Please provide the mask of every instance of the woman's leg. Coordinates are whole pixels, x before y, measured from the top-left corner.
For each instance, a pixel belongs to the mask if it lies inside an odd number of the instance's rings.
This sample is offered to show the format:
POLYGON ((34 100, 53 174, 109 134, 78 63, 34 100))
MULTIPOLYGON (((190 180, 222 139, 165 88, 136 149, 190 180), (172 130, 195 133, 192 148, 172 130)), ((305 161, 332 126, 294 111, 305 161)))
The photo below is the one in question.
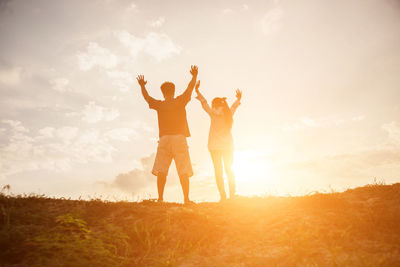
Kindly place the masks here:
POLYGON ((222 153, 219 151, 215 150, 211 150, 210 152, 214 167, 216 181, 218 189, 220 194, 221 200, 222 200, 226 199, 226 195, 224 185, 223 176, 222 157, 222 153))
POLYGON ((232 170, 233 158, 233 150, 225 150, 227 151, 223 151, 222 156, 224 163, 224 165, 225 171, 228 177, 229 191, 230 198, 234 197, 236 192, 236 187, 235 178, 234 174, 232 170))

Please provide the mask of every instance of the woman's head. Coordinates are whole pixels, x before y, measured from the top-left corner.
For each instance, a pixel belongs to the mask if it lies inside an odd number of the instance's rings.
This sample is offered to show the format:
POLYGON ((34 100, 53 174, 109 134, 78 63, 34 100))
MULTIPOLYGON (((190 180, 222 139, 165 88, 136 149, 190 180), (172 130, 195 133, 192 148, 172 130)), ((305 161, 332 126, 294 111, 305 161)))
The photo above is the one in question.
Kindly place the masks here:
POLYGON ((212 109, 218 110, 222 110, 222 113, 224 117, 226 125, 226 129, 229 130, 231 130, 233 122, 233 118, 232 113, 226 100, 226 97, 220 98, 221 97, 217 97, 212 100, 212 109))
POLYGON ((228 106, 227 101, 226 103, 226 99, 225 97, 223 98, 217 97, 212 100, 212 108, 215 109, 219 109, 217 108, 228 106))

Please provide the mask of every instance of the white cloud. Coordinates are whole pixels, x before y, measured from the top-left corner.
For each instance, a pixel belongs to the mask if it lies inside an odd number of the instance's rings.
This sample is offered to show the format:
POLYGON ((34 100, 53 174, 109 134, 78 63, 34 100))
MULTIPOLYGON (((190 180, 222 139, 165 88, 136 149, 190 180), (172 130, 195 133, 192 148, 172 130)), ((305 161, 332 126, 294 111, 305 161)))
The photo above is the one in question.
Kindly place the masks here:
POLYGON ((79 129, 75 127, 63 127, 56 130, 56 136, 65 142, 69 142, 76 137, 79 129))
POLYGON ((40 129, 36 135, 32 134, 29 130, 24 127, 21 122, 9 120, 3 120, 1 123, 5 125, 6 132, 3 137, 2 144, 0 147, 0 177, 5 177, 22 172, 35 170, 62 171, 70 169, 72 163, 108 162, 112 162, 112 153, 116 150, 110 142, 109 134, 102 133, 98 130, 92 129, 82 131, 75 127, 68 126, 56 128, 48 126, 40 129))
POLYGON ((170 57, 174 54, 179 54, 182 48, 174 44, 170 38, 165 34, 151 33, 146 36, 146 45, 144 51, 155 58, 156 60, 160 61, 170 57))
POLYGON ((52 127, 45 127, 43 128, 38 131, 41 137, 46 138, 50 138, 54 137, 54 133, 55 129, 52 127))
POLYGON ((20 67, 13 67, 15 68, 1 69, 0 72, 0 84, 2 84, 10 86, 14 86, 20 83, 21 78, 22 68, 20 67))
POLYGON ((306 126, 312 127, 316 127, 320 125, 312 119, 307 117, 302 117, 304 118, 301 118, 302 125, 303 124, 306 126))
POLYGON ((20 121, 12 120, 2 120, 2 123, 7 124, 9 125, 14 132, 29 132, 29 130, 23 126, 21 122, 20 121))
POLYGON ((104 120, 107 121, 111 121, 117 118, 118 116, 119 118, 119 111, 115 109, 105 109, 104 112, 104 120))
POLYGON ((129 128, 116 128, 118 129, 114 129, 107 131, 104 135, 104 136, 111 139, 111 140, 124 141, 130 141, 130 139, 131 137, 136 138, 138 137, 138 133, 133 129, 129 128))
POLYGON ((101 47, 101 46, 94 42, 90 42, 87 47, 86 52, 82 52, 77 54, 80 70, 87 71, 91 69, 96 66, 98 66, 106 69, 110 69, 115 67, 118 63, 118 59, 115 55, 105 48, 101 47))
POLYGON ((170 57, 175 54, 180 54, 182 48, 174 43, 169 37, 168 35, 159 33, 151 32, 147 34, 145 38, 140 38, 133 35, 126 31, 122 31, 117 33, 118 38, 121 43, 128 48, 133 59, 136 59, 140 52, 144 52, 156 59, 157 61, 161 61, 170 57))
POLYGON ((56 78, 49 81, 49 82, 53 89, 60 92, 65 92, 67 91, 67 87, 69 84, 69 80, 65 78, 56 78))
POLYGON ((82 112, 82 120, 85 121, 89 123, 95 123, 103 120, 107 121, 111 121, 115 119, 119 116, 119 111, 115 109, 106 108, 98 105, 93 101, 91 101, 85 106, 83 111, 82 112))
POLYGON ((285 169, 295 173, 300 177, 304 175, 312 179, 317 178, 324 177, 325 181, 329 181, 334 183, 338 181, 353 181, 371 179, 374 177, 380 177, 391 178, 396 177, 400 167, 400 151, 386 148, 379 149, 370 149, 361 151, 354 153, 340 154, 336 154, 328 156, 323 156, 313 159, 309 159, 304 161, 292 162, 288 163, 285 167, 285 169))
POLYGON ((119 71, 115 70, 113 71, 108 71, 107 74, 112 80, 113 84, 122 92, 128 92, 132 86, 134 82, 134 80, 131 74, 127 72, 119 71))
POLYGON ((136 168, 131 171, 127 173, 122 173, 116 176, 113 182, 109 186, 117 188, 122 191, 130 193, 136 193, 140 191, 140 189, 146 188, 148 186, 154 186, 154 177, 151 172, 152 165, 154 161, 155 154, 151 154, 151 155, 147 157, 141 158, 141 166, 138 168, 136 168))
POLYGON ((280 7, 275 7, 267 12, 262 18, 260 22, 261 24, 262 30, 264 34, 269 34, 274 33, 280 30, 282 25, 282 21, 284 14, 284 10, 280 7))
POLYGON ((293 123, 289 123, 285 124, 282 128, 282 130, 287 131, 303 130, 311 128, 325 128, 335 126, 337 127, 345 124, 362 122, 360 121, 364 120, 365 116, 361 115, 359 116, 353 117, 349 119, 340 119, 324 118, 316 119, 307 117, 303 117, 299 119, 295 122, 293 123))
POLYGON ((400 124, 396 122, 392 121, 393 122, 382 125, 382 129, 386 131, 391 139, 397 144, 400 145, 400 124))
POLYGON ((243 4, 242 7, 243 10, 248 10, 249 8, 250 7, 246 4, 243 4))
POLYGON ((155 130, 155 129, 151 127, 147 124, 141 121, 136 121, 133 123, 133 127, 136 129, 140 129, 147 132, 154 132, 155 130))
POLYGON ((158 18, 154 21, 150 22, 150 26, 155 27, 153 28, 158 28, 162 26, 165 22, 165 17, 160 17, 158 18))
POLYGON ((354 121, 361 121, 365 119, 365 116, 363 115, 358 115, 360 116, 356 116, 351 119, 354 121))

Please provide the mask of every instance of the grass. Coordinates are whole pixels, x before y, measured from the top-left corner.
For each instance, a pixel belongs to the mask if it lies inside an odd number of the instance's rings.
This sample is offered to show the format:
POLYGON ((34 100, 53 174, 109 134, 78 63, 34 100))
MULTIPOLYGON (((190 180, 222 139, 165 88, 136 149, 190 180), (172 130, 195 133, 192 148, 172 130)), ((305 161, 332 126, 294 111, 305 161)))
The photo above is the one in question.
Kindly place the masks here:
POLYGON ((349 190, 342 193, 320 193, 299 197, 242 197, 226 203, 205 203, 189 206, 173 203, 158 204, 152 201, 134 202, 112 202, 57 199, 40 196, 14 196, 4 192, 0 194, 0 266, 400 266, 400 183, 391 185, 374 184, 349 190))

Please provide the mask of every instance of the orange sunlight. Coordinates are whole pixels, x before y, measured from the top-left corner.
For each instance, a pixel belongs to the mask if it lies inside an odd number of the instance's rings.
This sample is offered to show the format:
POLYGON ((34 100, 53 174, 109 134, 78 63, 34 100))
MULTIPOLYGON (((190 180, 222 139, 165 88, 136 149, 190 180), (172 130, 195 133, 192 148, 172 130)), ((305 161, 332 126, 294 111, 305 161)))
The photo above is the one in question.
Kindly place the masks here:
POLYGON ((263 155, 261 152, 253 150, 242 150, 238 151, 235 151, 234 156, 233 171, 234 169, 237 185, 238 193, 242 195, 258 195, 266 193, 266 185, 269 184, 270 185, 275 183, 275 174, 271 164, 262 157, 263 155))

